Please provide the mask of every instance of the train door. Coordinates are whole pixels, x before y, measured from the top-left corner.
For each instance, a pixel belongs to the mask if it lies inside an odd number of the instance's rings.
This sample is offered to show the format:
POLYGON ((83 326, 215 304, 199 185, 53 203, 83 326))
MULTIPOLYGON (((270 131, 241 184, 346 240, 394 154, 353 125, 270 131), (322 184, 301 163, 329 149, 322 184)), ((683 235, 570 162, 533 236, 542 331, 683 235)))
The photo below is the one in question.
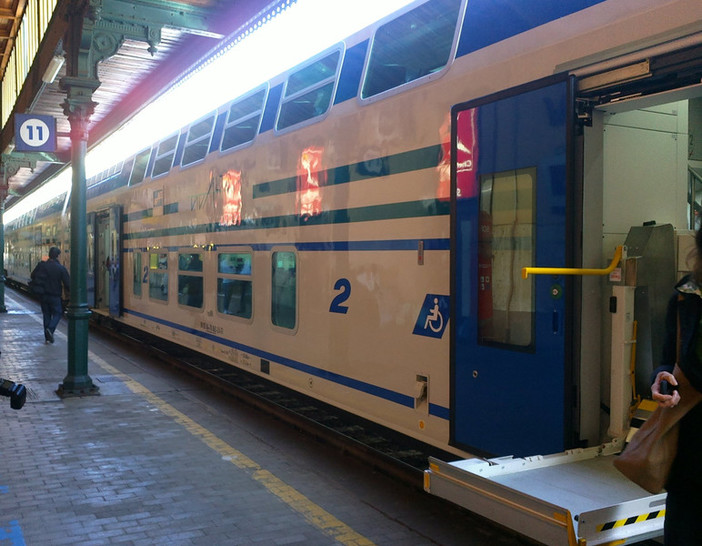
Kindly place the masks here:
POLYGON ((121 228, 121 206, 115 206, 108 209, 95 213, 94 234, 94 265, 95 309, 103 309, 113 316, 119 316, 121 312, 121 271, 120 262, 121 228))
POLYGON ((568 78, 554 77, 502 94, 457 105, 452 109, 452 242, 452 282, 451 409, 451 442, 457 446, 484 454, 522 456, 560 452, 568 446, 570 415, 571 375, 568 345, 570 326, 569 288, 563 276, 541 275, 522 279, 521 270, 526 266, 565 267, 570 262, 567 226, 572 111, 572 83, 568 78))

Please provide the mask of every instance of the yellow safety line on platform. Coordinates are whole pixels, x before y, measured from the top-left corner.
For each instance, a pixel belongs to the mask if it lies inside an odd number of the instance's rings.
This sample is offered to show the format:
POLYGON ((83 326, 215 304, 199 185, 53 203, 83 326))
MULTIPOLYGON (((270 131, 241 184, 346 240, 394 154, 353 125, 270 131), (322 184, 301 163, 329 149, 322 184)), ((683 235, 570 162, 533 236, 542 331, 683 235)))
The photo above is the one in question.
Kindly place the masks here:
POLYGON ((268 471, 264 469, 257 463, 175 408, 126 374, 122 373, 100 357, 89 351, 90 359, 111 374, 120 378, 131 391, 144 397, 163 413, 171 417, 193 435, 199 438, 208 446, 240 469, 251 471, 251 477, 301 515, 310 523, 339 542, 348 546, 374 545, 372 541, 359 534, 299 492, 268 471))
MULTIPOLYGON (((194 436, 198 438, 224 458, 243 470, 249 471, 252 477, 291 508, 302 515, 309 523, 342 544, 350 546, 374 546, 373 542, 360 534, 319 506, 251 459, 219 438, 209 430, 202 426, 150 391, 146 387, 114 367, 93 352, 88 350, 88 358, 109 373, 121 379, 132 392, 143 397, 166 415, 172 418, 194 436)), ((42 324, 41 315, 32 314, 32 318, 42 324)), ((55 334, 66 337, 57 330, 55 334)), ((19 302, 15 301, 15 305, 22 306, 19 302)))

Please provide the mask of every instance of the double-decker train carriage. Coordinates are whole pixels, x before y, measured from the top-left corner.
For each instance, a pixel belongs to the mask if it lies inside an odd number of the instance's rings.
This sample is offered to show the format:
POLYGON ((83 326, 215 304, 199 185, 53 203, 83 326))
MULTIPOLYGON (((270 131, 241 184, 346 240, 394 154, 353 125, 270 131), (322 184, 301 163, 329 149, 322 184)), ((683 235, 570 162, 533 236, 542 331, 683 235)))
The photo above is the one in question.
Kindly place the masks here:
MULTIPOLYGON (((702 6, 696 0, 467 0, 416 1, 266 81, 253 81, 249 89, 181 128, 91 177, 88 181, 89 302, 93 311, 182 344, 467 459, 451 463, 432 461, 424 487, 546 543, 632 541, 661 533, 664 495, 650 497, 609 468, 627 433, 633 392, 645 395, 661 342, 658 331, 665 303, 676 278, 688 269, 686 258, 697 219, 702 163, 702 6), (625 256, 613 260, 620 244, 625 256)), ((68 262, 67 192, 7 223, 5 259, 8 278, 25 284, 34 265, 55 244, 68 262)), ((221 85, 245 74, 222 72, 221 85)))

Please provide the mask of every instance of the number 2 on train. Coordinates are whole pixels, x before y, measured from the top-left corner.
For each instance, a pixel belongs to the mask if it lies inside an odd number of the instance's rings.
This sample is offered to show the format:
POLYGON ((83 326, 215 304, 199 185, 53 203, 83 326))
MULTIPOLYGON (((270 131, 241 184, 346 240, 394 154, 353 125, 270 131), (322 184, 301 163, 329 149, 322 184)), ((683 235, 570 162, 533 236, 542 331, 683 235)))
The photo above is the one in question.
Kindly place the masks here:
POLYGON ((339 291, 332 301, 329 310, 331 312, 345 314, 348 312, 348 305, 341 305, 349 299, 351 292, 351 284, 349 280, 345 278, 337 279, 333 289, 339 291))

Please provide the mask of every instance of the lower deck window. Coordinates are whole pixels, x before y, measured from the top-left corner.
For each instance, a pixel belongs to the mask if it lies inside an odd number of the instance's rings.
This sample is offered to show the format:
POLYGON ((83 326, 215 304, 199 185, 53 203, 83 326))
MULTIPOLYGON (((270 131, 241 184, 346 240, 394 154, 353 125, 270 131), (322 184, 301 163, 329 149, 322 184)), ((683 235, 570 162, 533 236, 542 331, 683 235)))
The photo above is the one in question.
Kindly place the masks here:
POLYGON ((245 252, 237 253, 223 253, 218 256, 217 301, 217 310, 221 313, 247 319, 252 318, 252 258, 251 253, 245 252))
POLYGON ((203 305, 203 278, 189 275, 178 275, 178 303, 184 305, 192 307, 201 308, 203 305))
POLYGON ((149 297, 153 299, 164 301, 168 301, 168 254, 150 254, 149 269, 149 297))
POLYGON ((142 276, 141 253, 136 251, 133 255, 133 292, 135 296, 142 296, 142 276))
POLYGON ((271 313, 272 323, 277 326, 290 329, 294 329, 296 325, 296 257, 295 252, 285 252, 279 251, 272 254, 272 284, 271 313))
POLYGON ((203 304, 203 265, 202 256, 198 253, 179 253, 178 258, 178 303, 189 307, 202 308, 203 304), (193 272, 185 275, 183 271, 193 272))
POLYGON ((218 278, 217 285, 217 307, 219 312, 222 313, 248 319, 252 317, 252 285, 251 281, 235 279, 218 278))

